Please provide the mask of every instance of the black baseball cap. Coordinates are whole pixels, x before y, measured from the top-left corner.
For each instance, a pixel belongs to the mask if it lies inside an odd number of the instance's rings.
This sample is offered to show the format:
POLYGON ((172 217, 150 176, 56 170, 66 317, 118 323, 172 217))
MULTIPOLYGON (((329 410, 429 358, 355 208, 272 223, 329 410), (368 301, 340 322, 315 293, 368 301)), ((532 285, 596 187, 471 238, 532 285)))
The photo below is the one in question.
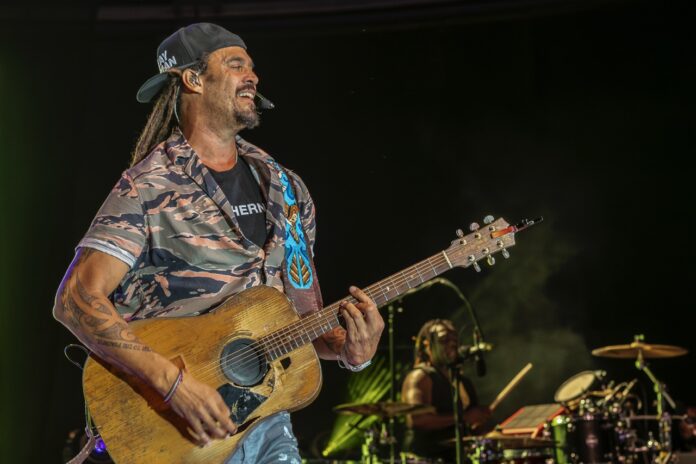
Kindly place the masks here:
POLYGON ((165 85, 169 76, 168 70, 173 68, 178 69, 184 69, 194 64, 206 53, 211 53, 219 49, 232 46, 236 46, 246 49, 246 45, 238 35, 232 33, 220 26, 210 23, 197 23, 181 28, 164 40, 157 49, 157 64, 160 72, 146 81, 139 89, 136 96, 137 102, 146 103, 151 101, 165 85))

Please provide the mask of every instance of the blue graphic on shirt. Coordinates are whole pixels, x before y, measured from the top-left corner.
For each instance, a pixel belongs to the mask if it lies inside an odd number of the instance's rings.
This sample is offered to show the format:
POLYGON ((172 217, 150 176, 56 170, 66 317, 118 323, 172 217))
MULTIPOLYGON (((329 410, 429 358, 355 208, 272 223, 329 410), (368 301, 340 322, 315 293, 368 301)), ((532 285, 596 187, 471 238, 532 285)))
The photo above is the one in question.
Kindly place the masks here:
POLYGON ((285 172, 275 161, 269 160, 268 163, 277 171, 284 195, 286 228, 285 239, 285 256, 287 276, 291 284, 298 289, 307 289, 312 286, 313 278, 313 274, 300 217, 300 213, 291 183, 285 172))

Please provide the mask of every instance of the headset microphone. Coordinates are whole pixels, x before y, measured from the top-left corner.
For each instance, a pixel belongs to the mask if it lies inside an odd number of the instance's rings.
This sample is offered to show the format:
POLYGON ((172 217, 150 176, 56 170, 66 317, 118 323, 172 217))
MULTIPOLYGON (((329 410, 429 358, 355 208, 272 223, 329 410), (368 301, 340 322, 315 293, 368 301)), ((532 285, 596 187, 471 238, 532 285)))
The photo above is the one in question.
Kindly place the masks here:
POLYGON ((260 110, 268 110, 273 109, 275 108, 275 104, 258 92, 257 91, 255 95, 258 102, 258 106, 260 110))

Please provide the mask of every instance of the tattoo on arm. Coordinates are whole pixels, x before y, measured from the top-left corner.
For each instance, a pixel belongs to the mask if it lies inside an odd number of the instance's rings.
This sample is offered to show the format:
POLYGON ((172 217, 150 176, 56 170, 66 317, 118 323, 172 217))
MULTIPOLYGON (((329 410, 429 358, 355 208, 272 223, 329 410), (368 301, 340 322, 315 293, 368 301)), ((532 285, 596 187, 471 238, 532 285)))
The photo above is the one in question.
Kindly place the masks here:
MULTIPOLYGON (((70 328, 76 333, 83 333, 94 339, 97 344, 108 347, 140 351, 152 351, 149 347, 140 343, 130 329, 128 325, 121 317, 111 303, 106 297, 91 294, 81 281, 76 271, 70 280, 74 279, 74 283, 68 282, 62 296, 62 301, 70 328)), ((92 250, 86 248, 79 260, 84 260, 92 250)))
POLYGON ((346 330, 341 327, 337 327, 329 332, 325 333, 322 337, 328 348, 337 354, 340 353, 343 346, 345 342, 346 334, 346 330))

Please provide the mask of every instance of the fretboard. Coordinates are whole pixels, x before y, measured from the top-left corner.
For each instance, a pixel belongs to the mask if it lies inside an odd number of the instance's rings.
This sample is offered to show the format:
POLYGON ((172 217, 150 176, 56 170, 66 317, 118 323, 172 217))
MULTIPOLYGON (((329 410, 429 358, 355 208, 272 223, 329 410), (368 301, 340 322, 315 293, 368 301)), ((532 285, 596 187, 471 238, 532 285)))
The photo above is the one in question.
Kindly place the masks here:
MULTIPOLYGON (((264 346, 271 360, 275 360, 329 332, 340 325, 338 314, 341 304, 346 302, 357 303, 354 297, 348 296, 287 326, 264 337, 260 341, 264 346)), ((452 268, 451 263, 445 251, 443 251, 363 289, 366 294, 380 307, 395 299, 412 289, 452 268)))

